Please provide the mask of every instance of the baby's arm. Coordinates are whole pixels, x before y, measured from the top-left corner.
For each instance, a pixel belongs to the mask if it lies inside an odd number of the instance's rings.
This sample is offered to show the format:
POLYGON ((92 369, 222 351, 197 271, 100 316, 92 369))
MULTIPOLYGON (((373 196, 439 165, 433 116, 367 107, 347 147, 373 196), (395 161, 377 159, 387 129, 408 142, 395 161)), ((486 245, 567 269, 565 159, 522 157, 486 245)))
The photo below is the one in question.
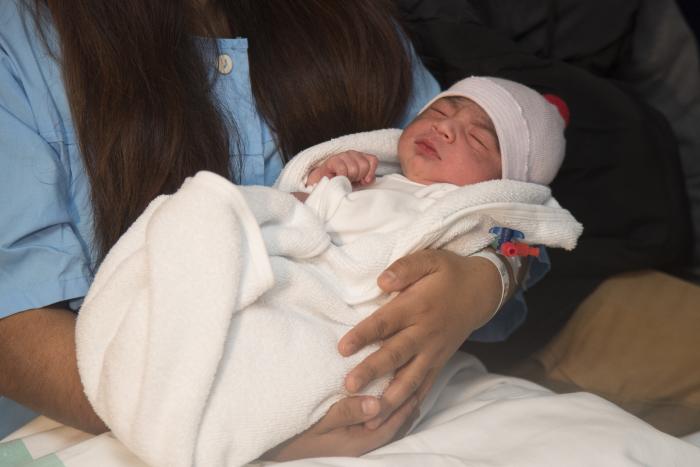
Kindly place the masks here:
POLYGON ((356 151, 350 150, 332 156, 327 159, 319 166, 313 169, 308 175, 306 184, 309 186, 314 184, 321 180, 324 176, 330 178, 337 176, 346 176, 351 182, 366 185, 374 181, 378 160, 376 156, 356 151))

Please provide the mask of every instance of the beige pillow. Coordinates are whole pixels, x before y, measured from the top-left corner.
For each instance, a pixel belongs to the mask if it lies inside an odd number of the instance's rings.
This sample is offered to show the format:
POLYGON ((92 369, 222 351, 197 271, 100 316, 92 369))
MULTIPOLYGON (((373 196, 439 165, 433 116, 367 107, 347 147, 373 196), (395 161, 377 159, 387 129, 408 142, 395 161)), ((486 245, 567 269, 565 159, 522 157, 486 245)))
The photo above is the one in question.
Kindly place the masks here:
POLYGON ((606 281, 581 304, 565 328, 541 351, 534 358, 514 371, 517 375, 534 380, 558 392, 590 391, 608 399, 663 431, 675 435, 682 435, 700 430, 700 287, 657 271, 645 271, 618 276, 606 281))

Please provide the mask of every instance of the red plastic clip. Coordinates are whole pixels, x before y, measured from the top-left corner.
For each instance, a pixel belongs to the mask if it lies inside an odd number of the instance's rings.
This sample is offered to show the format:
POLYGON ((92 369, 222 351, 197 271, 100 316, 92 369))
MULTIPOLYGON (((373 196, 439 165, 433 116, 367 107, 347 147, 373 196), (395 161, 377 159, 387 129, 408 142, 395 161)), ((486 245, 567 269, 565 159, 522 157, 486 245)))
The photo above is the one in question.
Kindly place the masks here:
POLYGON ((501 254, 508 257, 517 256, 539 256, 539 248, 530 246, 526 244, 522 243, 509 242, 505 242, 501 244, 499 249, 501 254))

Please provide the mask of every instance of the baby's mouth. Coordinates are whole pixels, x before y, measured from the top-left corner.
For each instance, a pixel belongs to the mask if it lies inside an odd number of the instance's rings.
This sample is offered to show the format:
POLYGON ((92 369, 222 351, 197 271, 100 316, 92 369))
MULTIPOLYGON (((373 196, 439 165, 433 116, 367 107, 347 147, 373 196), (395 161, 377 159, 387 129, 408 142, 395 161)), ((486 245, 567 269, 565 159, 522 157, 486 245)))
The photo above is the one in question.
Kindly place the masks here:
POLYGON ((441 159, 436 149, 430 141, 426 139, 417 139, 415 143, 416 150, 419 156, 436 159, 440 160, 441 159))

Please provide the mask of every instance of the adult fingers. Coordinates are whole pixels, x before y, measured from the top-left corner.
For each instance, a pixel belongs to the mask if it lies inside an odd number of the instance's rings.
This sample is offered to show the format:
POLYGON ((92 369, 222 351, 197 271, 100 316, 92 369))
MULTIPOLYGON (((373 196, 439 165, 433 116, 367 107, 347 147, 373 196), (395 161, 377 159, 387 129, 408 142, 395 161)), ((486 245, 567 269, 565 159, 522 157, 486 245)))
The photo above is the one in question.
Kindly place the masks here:
POLYGON ((404 437, 408 432, 420 415, 420 403, 418 403, 413 409, 409 416, 400 428, 392 439, 392 441, 398 440, 404 437))
MULTIPOLYGON (((368 356, 347 375, 345 381, 345 385, 347 390, 352 393, 358 392, 369 383, 376 379, 389 373, 403 366, 416 355, 419 349, 417 338, 413 336, 410 328, 393 336, 382 344, 381 348, 368 356)), ((422 378, 416 385, 414 392, 422 381, 422 378)), ((399 403, 392 406, 397 408, 399 403)), ((405 396, 400 402, 406 399, 405 396)))
POLYGON ((420 388, 416 391, 416 395, 420 404, 422 404, 425 399, 432 388, 438 375, 438 368, 433 367, 428 371, 420 388))
POLYGON ((403 437, 415 420, 419 415, 419 403, 417 397, 412 397, 407 401, 386 420, 386 422, 373 432, 378 433, 382 438, 386 438, 384 444, 403 437))
POLYGON ((327 436, 335 438, 336 444, 344 445, 345 455, 357 456, 376 449, 404 435, 418 415, 418 402, 416 398, 412 398, 396 411, 382 426, 375 430, 369 430, 363 427, 353 427, 350 431, 354 434, 349 439, 346 433, 332 433, 327 436))
POLYGON ((336 429, 359 424, 367 421, 377 416, 380 411, 381 404, 375 397, 367 396, 359 396, 355 397, 347 397, 337 402, 331 407, 327 413, 315 426, 315 431, 322 433, 336 429))
POLYGON ((390 336, 407 326, 408 322, 406 313, 400 314, 401 308, 391 306, 391 301, 356 325, 341 338, 338 345, 339 352, 344 356, 350 356, 364 347, 369 344, 381 340, 390 336))
MULTIPOLYGON (((422 356, 417 356, 409 363, 396 372, 395 376, 388 387, 383 394, 381 400, 381 413, 375 418, 366 423, 367 428, 371 429, 375 429, 383 423, 397 407, 399 407, 412 396, 417 396, 424 383, 429 372, 430 359, 422 356)), ((418 397, 419 402, 422 400, 418 397)))
POLYGON ((440 265, 440 253, 436 250, 423 250, 401 258, 392 263, 378 278, 377 282, 380 288, 385 292, 391 292, 403 290, 419 280, 423 277, 436 271, 440 265))

